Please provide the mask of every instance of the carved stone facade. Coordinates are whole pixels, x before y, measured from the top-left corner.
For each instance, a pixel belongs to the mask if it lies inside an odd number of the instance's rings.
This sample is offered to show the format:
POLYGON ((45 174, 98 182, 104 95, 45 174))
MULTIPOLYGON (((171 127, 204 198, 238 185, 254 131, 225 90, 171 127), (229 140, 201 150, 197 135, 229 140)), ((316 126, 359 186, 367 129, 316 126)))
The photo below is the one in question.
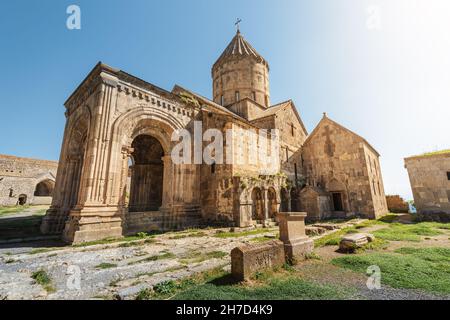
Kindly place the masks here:
MULTIPOLYGON (((65 103, 67 118, 53 203, 42 224, 42 231, 46 233, 60 233, 67 242, 80 242, 146 231, 179 229, 204 225, 249 226, 274 220, 278 211, 298 211, 301 205, 300 192, 306 182, 302 151, 308 134, 292 100, 270 106, 270 100, 267 63, 238 32, 212 69, 214 102, 177 85, 169 92, 124 72, 99 63, 65 103), (172 152, 178 142, 171 141, 172 134, 184 129, 193 137, 214 128, 222 132, 225 145, 224 158, 231 158, 232 162, 180 164, 172 159, 172 152), (279 153, 270 170, 260 162, 240 163, 237 159, 251 157, 250 142, 240 136, 241 130, 252 130, 258 134, 267 129, 278 129, 281 142, 279 153)), ((367 193, 356 208, 353 202, 357 200, 350 191, 347 197, 348 211, 374 216, 383 210, 374 208, 376 199, 370 188, 367 193)), ((364 183, 368 189, 372 175, 364 171, 369 165, 362 160, 355 164, 367 174, 359 180, 345 179, 346 170, 337 174, 342 183, 358 183, 357 188, 364 183)), ((378 155, 369 145, 352 139, 353 148, 371 155, 372 159, 378 161, 378 155)), ((269 140, 258 137, 257 148, 264 148, 269 140)), ((382 186, 378 162, 375 175, 382 186)), ((344 153, 335 163, 346 160, 344 153)), ((190 152, 196 154, 195 142, 190 152)))
POLYGON ((46 205, 51 203, 58 163, 57 161, 52 161, 24 158, 6 155, 0 155, 0 206, 29 205, 27 204, 38 205, 46 205))

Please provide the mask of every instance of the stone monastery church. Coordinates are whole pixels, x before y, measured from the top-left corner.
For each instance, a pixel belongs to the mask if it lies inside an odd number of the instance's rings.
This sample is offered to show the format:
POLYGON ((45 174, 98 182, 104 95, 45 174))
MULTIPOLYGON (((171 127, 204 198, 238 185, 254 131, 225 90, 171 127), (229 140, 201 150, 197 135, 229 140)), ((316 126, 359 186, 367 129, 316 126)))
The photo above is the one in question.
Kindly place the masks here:
POLYGON ((307 211, 307 220, 313 221, 329 218, 357 216, 375 218, 388 212, 385 196, 378 152, 363 138, 330 119, 325 114, 315 129, 308 133, 292 100, 271 104, 269 85, 269 64, 244 38, 238 29, 237 33, 212 67, 212 100, 176 85, 171 91, 167 91, 125 72, 101 63, 97 64, 66 102, 66 123, 52 203, 40 227, 46 234, 60 234, 69 244, 156 230, 170 230, 209 225, 234 226, 269 225, 275 221, 277 212, 294 211, 307 211), (237 164, 178 164, 173 161, 171 152, 175 144, 171 139, 172 133, 184 128, 193 134, 195 121, 201 121, 203 131, 213 128, 225 131, 279 129, 280 147, 276 173, 268 174, 262 165, 237 164))

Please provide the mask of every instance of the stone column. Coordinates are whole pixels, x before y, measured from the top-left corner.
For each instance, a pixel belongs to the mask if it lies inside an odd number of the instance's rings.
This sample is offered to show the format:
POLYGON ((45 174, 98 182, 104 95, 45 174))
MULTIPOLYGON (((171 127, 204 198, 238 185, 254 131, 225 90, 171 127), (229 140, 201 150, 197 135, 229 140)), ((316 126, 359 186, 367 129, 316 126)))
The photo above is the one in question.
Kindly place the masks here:
MULTIPOLYGON (((71 211, 63 233, 63 238, 66 242, 73 243, 92 241, 109 237, 122 237, 122 212, 118 201, 114 204, 109 204, 108 184, 111 183, 113 174, 107 164, 121 155, 112 154, 111 143, 112 136, 111 125, 116 106, 118 78, 102 72, 99 76, 100 82, 96 103, 92 110, 92 121, 89 129, 87 147, 82 171, 77 204, 71 211)), ((120 170, 121 164, 116 165, 120 170)))
POLYGON ((312 239, 309 239, 305 232, 305 219, 307 214, 304 212, 280 212, 278 216, 280 232, 280 239, 284 244, 285 254, 288 261, 293 262, 303 260, 307 254, 311 253, 314 247, 314 243, 312 239))
POLYGON ((162 157, 163 165, 163 183, 162 204, 162 208, 169 208, 172 206, 173 200, 173 187, 172 183, 173 175, 173 165, 170 154, 169 155, 165 155, 162 157))
POLYGON ((269 205, 268 192, 268 188, 262 188, 262 192, 264 211, 264 221, 267 221, 269 218, 269 205))

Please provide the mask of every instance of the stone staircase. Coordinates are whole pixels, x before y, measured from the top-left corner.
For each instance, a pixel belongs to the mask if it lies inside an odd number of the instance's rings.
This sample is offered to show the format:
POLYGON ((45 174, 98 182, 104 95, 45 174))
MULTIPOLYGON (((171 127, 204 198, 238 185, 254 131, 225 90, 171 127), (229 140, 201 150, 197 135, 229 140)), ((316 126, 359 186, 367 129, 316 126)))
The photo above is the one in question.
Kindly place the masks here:
POLYGON ((274 227, 278 226, 278 223, 275 218, 269 218, 271 219, 263 220, 256 220, 256 222, 255 227, 257 228, 270 227, 274 227))

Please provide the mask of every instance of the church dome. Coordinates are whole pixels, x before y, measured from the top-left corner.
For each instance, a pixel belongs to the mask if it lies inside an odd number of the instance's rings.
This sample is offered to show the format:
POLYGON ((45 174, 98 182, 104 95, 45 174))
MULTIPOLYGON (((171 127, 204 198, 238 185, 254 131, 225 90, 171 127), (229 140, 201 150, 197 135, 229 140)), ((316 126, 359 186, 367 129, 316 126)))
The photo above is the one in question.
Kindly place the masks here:
POLYGON ((213 89, 213 101, 224 106, 230 106, 244 99, 249 99, 266 108, 270 106, 269 79, 269 66, 267 62, 244 38, 238 29, 236 34, 212 67, 213 89))
POLYGON ((261 63, 265 65, 269 68, 267 61, 260 55, 242 35, 238 29, 236 34, 221 55, 215 63, 213 69, 220 64, 226 60, 236 58, 245 57, 249 57, 256 58, 257 62, 261 63))

